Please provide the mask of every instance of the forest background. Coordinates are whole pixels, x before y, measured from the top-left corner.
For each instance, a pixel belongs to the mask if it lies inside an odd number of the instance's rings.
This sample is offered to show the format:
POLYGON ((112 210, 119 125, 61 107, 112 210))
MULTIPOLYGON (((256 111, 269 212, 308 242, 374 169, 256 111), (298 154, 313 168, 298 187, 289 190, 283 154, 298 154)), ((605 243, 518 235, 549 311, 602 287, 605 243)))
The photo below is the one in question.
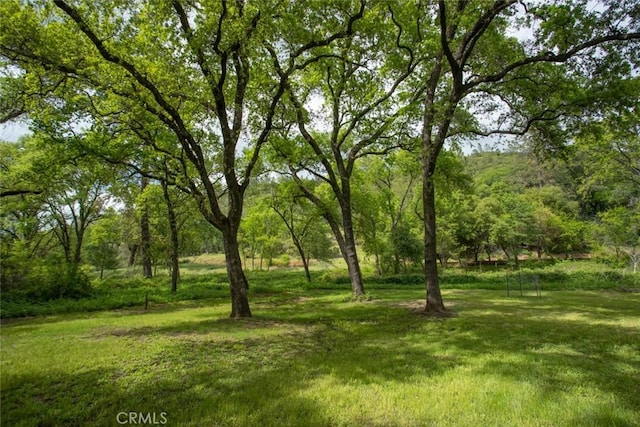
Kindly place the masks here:
POLYGON ((146 279, 165 267, 171 276, 170 289, 178 293, 181 259, 205 253, 224 253, 233 317, 250 316, 246 271, 302 266, 307 282, 314 281, 309 264, 345 261, 354 298, 364 297, 363 253, 367 258, 365 273, 374 276, 422 271, 427 291, 427 311, 444 313, 438 272, 454 265, 464 268, 503 263, 517 270, 522 262, 582 258, 597 259, 624 276, 636 277, 640 260, 639 233, 640 151, 638 109, 637 3, 531 2, 468 3, 313 2, 309 5, 269 3, 168 4, 128 9, 117 1, 100 11, 59 0, 55 6, 4 2, 1 13, 13 24, 4 29, 0 45, 3 60, 2 121, 28 120, 32 133, 16 142, 2 142, 2 307, 92 297, 106 283, 116 286, 140 267, 146 279), (478 144, 472 153, 461 150, 477 137, 508 136, 510 148, 502 152, 478 144))

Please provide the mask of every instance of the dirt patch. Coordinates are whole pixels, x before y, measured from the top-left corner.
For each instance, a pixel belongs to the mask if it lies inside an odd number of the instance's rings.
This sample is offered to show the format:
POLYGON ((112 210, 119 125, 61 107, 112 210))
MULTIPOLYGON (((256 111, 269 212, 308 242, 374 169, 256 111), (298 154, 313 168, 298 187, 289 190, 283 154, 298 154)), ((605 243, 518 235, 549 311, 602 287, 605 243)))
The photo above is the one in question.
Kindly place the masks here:
MULTIPOLYGON (((285 298, 279 299, 281 298, 275 298, 268 300, 256 301, 252 304, 267 306, 268 307, 276 307, 284 305, 302 304, 314 300, 314 298, 310 297, 299 296, 297 297, 285 298)), ((263 294, 263 296, 271 296, 274 294, 263 294)), ((255 295, 258 296, 258 294, 255 295)))
POLYGON ((390 303, 389 305, 403 308, 408 310, 416 314, 423 315, 428 317, 439 318, 445 318, 454 317, 457 315, 456 312, 451 310, 451 308, 456 306, 456 302, 447 302, 446 305, 447 310, 444 312, 425 312, 425 300, 420 298, 419 300, 405 301, 390 303))
POLYGON ((17 324, 30 320, 35 319, 38 317, 36 316, 24 316, 26 317, 5 318, 0 318, 0 325, 6 325, 17 324))

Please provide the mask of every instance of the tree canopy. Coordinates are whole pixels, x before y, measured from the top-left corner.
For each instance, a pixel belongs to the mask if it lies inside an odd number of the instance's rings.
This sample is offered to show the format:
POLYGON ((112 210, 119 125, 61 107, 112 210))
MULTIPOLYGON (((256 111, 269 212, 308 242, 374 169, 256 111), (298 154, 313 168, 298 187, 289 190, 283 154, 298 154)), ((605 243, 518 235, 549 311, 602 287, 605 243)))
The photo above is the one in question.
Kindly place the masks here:
MULTIPOLYGON (((495 200, 476 200, 469 194, 469 181, 445 153, 476 137, 510 135, 524 140, 533 154, 564 156, 569 172, 587 171, 588 180, 565 174, 583 203, 581 215, 590 210, 586 201, 598 204, 591 212, 638 205, 638 85, 640 8, 636 2, 541 1, 439 2, 330 1, 324 2, 224 1, 96 2, 81 0, 32 1, 6 0, 0 6, 3 28, 0 38, 2 123, 27 115, 36 140, 47 141, 49 153, 66 153, 69 157, 55 157, 57 176, 48 196, 37 181, 26 179, 18 163, 9 161, 21 147, 2 148, 12 173, 2 182, 2 198, 42 196, 30 209, 48 206, 52 229, 71 265, 81 263, 84 231, 100 217, 108 187, 124 175, 140 177, 142 186, 161 191, 166 207, 175 287, 178 277, 179 191, 219 234, 226 261, 233 317, 250 316, 247 280, 242 269, 241 238, 271 260, 283 231, 270 226, 272 220, 282 220, 303 260, 310 252, 304 224, 311 218, 324 218, 348 267, 354 295, 365 294, 357 250, 359 242, 381 262, 384 253, 393 255, 396 271, 400 263, 422 264, 427 292, 426 311, 444 314, 436 261, 471 250, 477 259, 481 247, 497 246, 517 262, 522 244, 548 251, 577 250, 584 232, 566 225, 579 218, 574 212, 553 204, 551 195, 517 195, 486 183, 495 200), (250 184, 262 174, 281 174, 281 184, 297 186, 296 198, 246 209, 250 184), (437 202, 436 188, 459 197, 437 202), (106 178, 98 165, 114 165, 113 178, 106 178), (446 225, 436 219, 437 209, 447 217, 446 225), (416 234, 423 234, 421 254, 416 244, 416 234), (414 188, 421 188, 421 198, 414 197, 414 188), (314 206, 296 200, 301 195, 314 206), (455 204, 465 208, 454 215, 455 204)), ((140 218, 142 255, 149 259, 152 249, 149 212, 140 218)), ((622 217, 615 212, 593 216, 607 225, 622 217)), ((98 226, 91 243, 95 249, 102 245, 98 226)))

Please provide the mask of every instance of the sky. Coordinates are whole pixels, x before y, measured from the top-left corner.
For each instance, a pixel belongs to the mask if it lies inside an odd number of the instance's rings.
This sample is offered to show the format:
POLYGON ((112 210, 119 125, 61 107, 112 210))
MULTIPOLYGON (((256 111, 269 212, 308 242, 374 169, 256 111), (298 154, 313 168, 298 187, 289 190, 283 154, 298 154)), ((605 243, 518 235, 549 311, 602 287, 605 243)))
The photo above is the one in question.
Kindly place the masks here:
MULTIPOLYGON (((26 135, 30 132, 27 125, 21 122, 10 122, 8 123, 0 124, 0 141, 16 142, 21 137, 26 135)), ((480 138, 472 142, 468 142, 461 144, 461 149, 464 155, 472 153, 474 149, 482 145, 486 147, 491 147, 491 149, 503 150, 508 148, 508 144, 496 137, 483 137, 485 138, 480 138)))
POLYGON ((8 122, 10 123, 0 124, 0 140, 5 141, 13 142, 17 141, 20 137, 25 135, 29 133, 29 130, 26 124, 22 123, 14 122, 8 122))

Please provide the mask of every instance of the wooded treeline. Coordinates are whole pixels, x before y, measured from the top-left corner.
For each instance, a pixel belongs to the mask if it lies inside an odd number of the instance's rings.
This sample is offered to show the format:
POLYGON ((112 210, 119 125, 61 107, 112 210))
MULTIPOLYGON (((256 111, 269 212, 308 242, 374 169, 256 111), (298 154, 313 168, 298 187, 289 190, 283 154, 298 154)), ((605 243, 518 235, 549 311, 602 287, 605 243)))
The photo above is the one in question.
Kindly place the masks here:
POLYGON ((3 121, 28 119, 33 134, 17 143, 2 143, 2 290, 32 286, 42 290, 42 297, 80 296, 91 288, 81 266, 88 263, 103 271, 123 262, 142 264, 145 277, 153 274, 153 264, 169 265, 174 289, 179 281, 179 255, 224 250, 234 317, 251 316, 244 268, 264 268, 291 255, 301 260, 309 279, 308 261, 341 255, 347 265, 354 295, 364 295, 359 249, 372 257, 380 274, 419 264, 425 273, 428 312, 443 312, 436 265, 452 259, 473 263, 500 253, 517 264, 520 252, 559 256, 608 246, 637 269, 639 183, 640 179, 638 50, 640 5, 633 2, 533 2, 502 0, 491 2, 346 2, 217 1, 213 2, 100 2, 64 1, 24 3, 10 0, 0 6, 4 27, 0 37, 3 76, 0 97, 3 121), (457 149, 478 136, 512 135, 519 150, 503 154, 487 151, 462 157, 457 149))

